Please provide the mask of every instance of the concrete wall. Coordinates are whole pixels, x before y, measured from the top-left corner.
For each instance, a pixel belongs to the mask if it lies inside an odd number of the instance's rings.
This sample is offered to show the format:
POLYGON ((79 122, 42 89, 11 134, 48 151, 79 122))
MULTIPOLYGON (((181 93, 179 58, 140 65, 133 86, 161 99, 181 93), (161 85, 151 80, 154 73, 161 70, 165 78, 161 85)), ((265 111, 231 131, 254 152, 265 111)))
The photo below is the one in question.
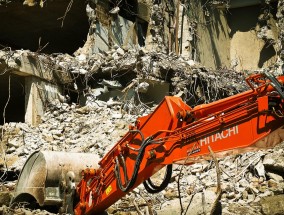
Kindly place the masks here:
POLYGON ((115 44, 121 47, 123 47, 134 48, 137 43, 135 31, 135 23, 132 22, 118 15, 112 22, 111 20, 111 26, 102 24, 104 23, 98 22, 96 24, 96 29, 93 36, 94 38, 94 42, 92 45, 92 53, 99 53, 105 51, 109 51, 112 46, 112 44, 115 44))
POLYGON ((213 2, 204 0, 198 0, 184 1, 184 4, 179 0, 173 1, 161 1, 153 6, 150 18, 148 32, 146 40, 146 49, 153 51, 162 51, 173 52, 186 58, 199 62, 206 67, 214 69, 225 68, 231 68, 239 71, 246 70, 255 70, 272 65, 276 62, 277 57, 275 53, 280 51, 277 43, 279 31, 277 25, 276 15, 277 9, 277 2, 273 1, 267 5, 256 0, 246 1, 235 0, 230 2, 232 4, 217 4, 218 1, 213 2))
POLYGON ((90 24, 90 28, 88 36, 87 41, 84 46, 75 53, 78 54, 82 53, 85 54, 90 55, 94 53, 98 53, 108 51, 115 45, 125 48, 130 48, 132 49, 138 46, 139 41, 143 41, 145 36, 140 33, 146 31, 144 28, 141 32, 141 27, 146 25, 149 20, 150 12, 149 7, 147 7, 147 3, 143 1, 134 1, 132 2, 122 1, 117 5, 111 5, 109 2, 101 0, 92 0, 90 4, 87 7, 87 14, 89 18, 90 24), (122 4, 126 4, 130 8, 129 10, 138 11, 131 13, 127 14, 128 9, 124 10, 125 5, 122 4), (115 7, 119 8, 118 12, 114 12, 115 7), (140 24, 142 21, 143 25, 140 24))
POLYGON ((221 10, 205 10, 204 2, 198 0, 188 1, 184 4, 177 0, 172 3, 169 1, 163 1, 159 4, 155 4, 152 8, 146 41, 146 48, 151 51, 162 51, 173 52, 186 58, 198 61, 204 66, 214 68, 229 67, 230 63, 230 44, 229 29, 225 12, 221 10))
POLYGON ((150 21, 150 12, 151 14, 150 6, 152 5, 152 1, 150 0, 142 1, 144 0, 138 0, 138 11, 137 15, 139 18, 144 20, 148 22, 150 21))
POLYGON ((194 33, 194 29, 192 29, 192 24, 194 23, 191 23, 189 18, 186 14, 186 9, 184 5, 180 5, 179 8, 180 13, 179 14, 179 18, 180 22, 179 23, 179 27, 178 36, 180 45, 179 52, 182 56, 187 58, 194 59, 192 49, 190 46, 191 41, 193 41, 194 33))
POLYGON ((120 16, 119 16, 114 20, 112 21, 111 26, 111 36, 115 43, 122 47, 134 48, 137 44, 137 40, 136 31, 135 33, 136 28, 135 23, 132 22, 120 16))
POLYGON ((257 5, 243 7, 230 9, 213 7, 209 5, 205 5, 203 1, 196 1, 190 5, 188 16, 189 21, 183 27, 183 39, 182 44, 183 56, 199 61, 204 66, 215 69, 222 68, 232 68, 238 71, 247 70, 256 70, 264 67, 268 67, 276 62, 276 57, 275 44, 273 41, 277 40, 278 35, 275 15, 276 11, 275 4, 267 6, 270 12, 267 20, 259 20, 265 10, 265 6, 259 4, 257 5), (196 24, 196 31, 193 35, 187 32, 188 27, 192 29, 193 20, 196 24), (191 53, 188 53, 186 48, 187 44, 190 47, 191 53), (185 43, 188 39, 189 43, 185 43))
POLYGON ((216 9, 214 10, 204 7, 203 2, 201 1, 195 1, 195 6, 193 3, 191 9, 189 12, 189 18, 197 21, 196 38, 196 55, 195 60, 199 61, 201 64, 207 67, 212 68, 229 67, 230 63, 230 43, 229 30, 227 21, 225 11, 216 9))
POLYGON ((13 74, 14 73, 9 74, 7 73, 0 78, 0 119, 0 124, 4 123, 3 115, 5 118, 5 122, 24 122, 28 123, 32 125, 36 125, 41 122, 41 118, 44 114, 45 108, 49 103, 57 99, 62 99, 62 90, 60 86, 34 76, 24 76, 13 74))
POLYGON ((108 29, 105 27, 99 22, 97 23, 96 24, 96 29, 94 37, 94 39, 95 47, 92 43, 92 53, 100 53, 100 52, 109 50, 108 33, 108 29))
MULTIPOLYGON (((276 54, 273 45, 266 42, 264 39, 260 38, 258 29, 260 28, 258 22, 258 18, 260 15, 261 5, 232 9, 228 15, 228 20, 230 31, 230 35, 231 39, 230 44, 230 51, 231 67, 239 71, 244 70, 255 70, 263 67, 267 67, 275 63, 276 59, 276 54)), ((273 24, 273 17, 270 18, 273 24)), ((273 32, 276 34, 278 32, 273 32)))

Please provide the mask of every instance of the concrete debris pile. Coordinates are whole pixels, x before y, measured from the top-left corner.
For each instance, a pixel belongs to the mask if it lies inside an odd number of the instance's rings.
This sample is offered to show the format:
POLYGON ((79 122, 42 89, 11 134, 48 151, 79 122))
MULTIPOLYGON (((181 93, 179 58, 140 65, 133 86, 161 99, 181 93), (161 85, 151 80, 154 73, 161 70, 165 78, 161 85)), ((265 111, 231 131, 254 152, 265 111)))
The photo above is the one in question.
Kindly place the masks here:
MULTIPOLYGON (((37 150, 63 151, 82 152, 96 153, 102 157, 113 145, 118 140, 125 134, 129 124, 133 123, 135 118, 133 116, 121 111, 119 106, 110 102, 98 101, 92 103, 92 106, 76 107, 75 104, 69 105, 65 103, 56 102, 51 105, 48 110, 42 118, 42 123, 37 127, 32 127, 24 123, 7 123, 2 127, 4 135, 2 144, 6 146, 6 158, 9 164, 8 165, 11 170, 17 171, 21 170, 23 163, 30 154, 37 150), (11 163, 13 159, 13 164, 11 163)), ((2 160, 0 166, 4 168, 4 161, 2 160)))
MULTIPOLYGON (((145 109, 145 104, 156 105, 167 95, 175 95, 179 96, 191 106, 203 103, 208 103, 243 91, 248 89, 244 81, 247 74, 226 69, 220 69, 215 71, 209 70, 194 61, 175 55, 174 53, 168 54, 147 51, 143 48, 127 50, 115 45, 111 50, 103 53, 93 54, 89 56, 82 53, 74 57, 67 54, 46 55, 27 51, 0 51, 0 66, 4 67, 6 74, 11 71, 15 71, 19 74, 32 75, 53 84, 50 88, 56 88, 52 93, 57 92, 55 96, 62 102, 70 101, 70 92, 76 93, 78 98, 73 98, 72 102, 80 103, 82 105, 86 105, 86 101, 99 99, 106 102, 111 99, 121 102, 129 113, 136 114, 140 114, 140 108, 145 109)), ((50 100, 42 103, 45 103, 54 99, 54 95, 50 100)), ((46 88, 44 85, 40 88, 46 88)))
MULTIPOLYGON (((111 50, 102 54, 94 54, 90 57, 83 54, 79 54, 74 58, 68 55, 60 55, 55 58, 54 62, 61 67, 62 71, 73 74, 74 77, 79 74, 83 75, 85 83, 94 82, 101 85, 98 88, 102 89, 102 85, 112 89, 120 89, 125 92, 132 87, 136 88, 136 92, 147 93, 147 88, 142 89, 142 83, 150 84, 157 83, 162 83, 170 85, 166 92, 163 92, 163 96, 168 95, 176 95, 180 96, 191 105, 196 105, 202 103, 207 103, 243 91, 247 89, 246 84, 242 81, 247 74, 240 73, 232 70, 224 69, 213 71, 209 71, 192 60, 188 60, 182 57, 178 57, 174 53, 170 54, 166 54, 155 52, 149 52, 142 48, 135 50, 128 50, 115 46, 111 50), (105 79, 117 80, 116 84, 110 85, 97 81, 104 78, 105 79)), ((89 89, 88 83, 83 89, 89 89)), ((77 86, 69 86, 72 88, 78 89, 77 86)))

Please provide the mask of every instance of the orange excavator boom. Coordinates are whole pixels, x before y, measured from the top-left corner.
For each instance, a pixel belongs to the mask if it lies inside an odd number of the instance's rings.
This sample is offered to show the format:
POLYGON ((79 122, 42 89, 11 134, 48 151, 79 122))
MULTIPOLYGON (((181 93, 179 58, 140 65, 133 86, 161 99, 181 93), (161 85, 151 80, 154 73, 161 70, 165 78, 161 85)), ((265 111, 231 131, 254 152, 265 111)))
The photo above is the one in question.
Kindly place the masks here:
POLYGON ((138 118, 134 126, 130 126, 129 132, 107 153, 99 163, 100 168, 94 169, 88 168, 82 171, 82 179, 76 189, 80 200, 75 207, 75 214, 95 214, 103 211, 140 184, 143 183, 147 191, 154 193, 160 191, 165 188, 171 176, 171 164, 176 163, 192 164, 203 159, 210 159, 208 146, 210 146, 217 156, 222 157, 234 153, 238 153, 256 148, 271 147, 278 143, 282 140, 283 112, 283 102, 284 96, 283 89, 284 75, 277 79, 268 73, 250 76, 246 80, 251 90, 208 104, 201 105, 191 108, 178 97, 166 97, 150 115, 138 118), (165 179, 160 186, 154 185, 149 178, 164 166, 168 166, 165 179))

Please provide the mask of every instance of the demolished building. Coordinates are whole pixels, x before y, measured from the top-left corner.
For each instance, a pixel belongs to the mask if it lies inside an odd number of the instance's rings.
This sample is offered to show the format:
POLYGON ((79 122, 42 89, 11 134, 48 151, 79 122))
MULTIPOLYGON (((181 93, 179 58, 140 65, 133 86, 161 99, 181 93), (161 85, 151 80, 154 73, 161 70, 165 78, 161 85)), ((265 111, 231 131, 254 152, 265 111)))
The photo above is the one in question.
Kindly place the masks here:
MULTIPOLYGON (((283 13, 284 1, 236 0, 215 1, 181 0, 164 1, 160 0, 92 0, 85 2, 77 0, 40 1, 36 0, 16 1, 0 0, 0 123, 2 131, 14 131, 19 127, 9 127, 9 122, 22 122, 20 130, 29 137, 32 144, 20 152, 11 139, 2 137, 8 157, 0 159, 2 169, 7 158, 11 167, 20 170, 22 163, 18 159, 24 160, 32 151, 38 149, 86 151, 99 151, 100 157, 109 146, 99 146, 105 137, 109 145, 113 141, 106 137, 118 128, 124 130, 127 126, 118 110, 122 110, 128 113, 124 116, 130 123, 132 115, 142 115, 147 113, 167 95, 179 96, 191 106, 216 100, 245 90, 244 79, 249 73, 270 70, 276 75, 282 74, 283 56, 283 13), (100 121, 107 120, 99 115, 110 114, 112 118, 121 120, 120 124, 111 126, 109 121, 105 126, 93 126, 103 132, 98 135, 90 135, 89 139, 80 138, 92 128, 90 124, 84 124, 84 119, 97 117, 100 121), (78 136, 70 131, 74 123, 85 125, 76 127, 78 136), (27 126, 39 126, 39 130, 33 131, 27 126), (56 120, 64 122, 61 129, 56 120), (78 138, 77 142, 67 136, 78 138), (67 114, 68 110, 72 112, 72 117, 67 114), (73 121, 73 114, 79 119, 73 121), (68 138, 66 143, 62 143, 64 138, 68 138), (75 147, 79 143, 83 147, 75 147)), ((116 132, 114 139, 118 139, 123 132, 116 132)), ((92 120, 94 124, 99 122, 92 120)))

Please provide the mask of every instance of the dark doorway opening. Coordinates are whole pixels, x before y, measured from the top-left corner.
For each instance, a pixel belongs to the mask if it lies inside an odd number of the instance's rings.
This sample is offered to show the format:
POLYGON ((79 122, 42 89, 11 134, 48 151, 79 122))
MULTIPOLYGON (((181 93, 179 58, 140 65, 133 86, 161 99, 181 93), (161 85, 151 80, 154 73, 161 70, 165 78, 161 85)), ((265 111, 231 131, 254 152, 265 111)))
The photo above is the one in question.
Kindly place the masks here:
POLYGON ((141 47, 145 46, 145 42, 148 26, 148 22, 145 21, 141 19, 137 18, 137 31, 138 39, 138 43, 141 47))
POLYGON ((9 73, 0 76, 0 124, 3 124, 5 122, 24 122, 25 120, 25 78, 21 76, 13 74, 7 74, 9 73))

